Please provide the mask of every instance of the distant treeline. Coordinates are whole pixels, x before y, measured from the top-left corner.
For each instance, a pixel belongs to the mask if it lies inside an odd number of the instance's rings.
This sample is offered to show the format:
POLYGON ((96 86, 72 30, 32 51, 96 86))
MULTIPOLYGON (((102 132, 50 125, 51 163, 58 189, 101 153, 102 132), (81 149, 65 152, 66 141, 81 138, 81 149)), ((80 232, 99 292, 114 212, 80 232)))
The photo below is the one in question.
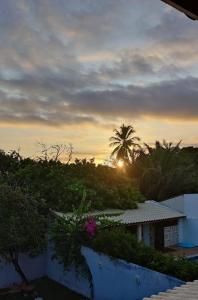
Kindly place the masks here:
POLYGON ((19 188, 26 193, 42 198, 46 203, 48 208, 64 211, 71 211, 73 207, 78 207, 84 191, 86 194, 86 199, 91 202, 92 209, 121 208, 135 208, 138 202, 144 201, 146 199, 153 199, 159 201, 178 195, 185 193, 198 193, 198 148, 190 147, 181 148, 179 143, 175 147, 170 143, 162 142, 164 143, 156 142, 154 147, 146 145, 144 149, 140 149, 136 155, 134 160, 127 163, 124 168, 112 167, 104 165, 96 165, 93 159, 77 159, 72 163, 70 158, 66 163, 62 163, 56 156, 42 156, 36 159, 24 158, 18 153, 14 151, 7 153, 2 150, 0 152, 0 183, 6 184, 14 188, 19 188))
POLYGON ((114 147, 111 155, 114 157, 118 165, 121 160, 123 162, 125 171, 129 178, 133 178, 137 183, 141 192, 146 198, 160 201, 184 193, 198 193, 198 148, 190 147, 181 148, 181 142, 175 145, 173 143, 169 143, 165 140, 162 142, 156 141, 153 147, 142 142, 140 146, 140 138, 134 135, 136 131, 134 130, 133 126, 123 124, 120 128, 114 130, 114 135, 110 139, 110 147, 114 147))
POLYGON ((180 147, 180 143, 174 146, 170 143, 169 144, 164 141, 164 143, 156 142, 154 148, 147 145, 145 150, 140 152, 135 161, 134 164, 129 165, 128 172, 129 178, 135 178, 141 192, 147 199, 151 199, 159 201, 172 197, 186 193, 198 193, 198 148, 190 147, 180 147))
POLYGON ((95 165, 94 159, 88 160, 85 159, 81 160, 76 159, 74 163, 63 163, 52 158, 46 159, 42 157, 38 159, 22 158, 19 153, 14 151, 7 153, 1 150, 0 153, 0 169, 1 175, 0 179, 2 183, 5 183, 14 188, 19 188, 26 193, 39 197, 45 201, 48 208, 64 211, 71 211, 74 207, 78 207, 85 191, 86 195, 86 200, 91 202, 91 209, 118 208, 136 208, 137 202, 145 200, 140 192, 135 181, 115 168, 103 165, 95 165))

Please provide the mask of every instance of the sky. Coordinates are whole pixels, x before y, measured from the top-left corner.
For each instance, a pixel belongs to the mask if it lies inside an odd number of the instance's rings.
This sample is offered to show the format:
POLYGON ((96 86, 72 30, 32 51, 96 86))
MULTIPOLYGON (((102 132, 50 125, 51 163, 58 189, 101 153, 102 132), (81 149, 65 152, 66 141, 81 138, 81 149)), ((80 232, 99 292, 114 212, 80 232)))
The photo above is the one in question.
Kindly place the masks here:
POLYGON ((22 155, 34 157, 39 150, 38 143, 55 144, 72 143, 75 157, 95 157, 98 163, 108 158, 111 150, 108 145, 114 129, 125 123, 134 126, 137 134, 143 142, 151 144, 156 140, 164 140, 175 142, 182 140, 184 145, 198 145, 198 22, 192 20, 159 0, 16 0, 0 0, 0 124, 1 150, 20 149, 22 155))

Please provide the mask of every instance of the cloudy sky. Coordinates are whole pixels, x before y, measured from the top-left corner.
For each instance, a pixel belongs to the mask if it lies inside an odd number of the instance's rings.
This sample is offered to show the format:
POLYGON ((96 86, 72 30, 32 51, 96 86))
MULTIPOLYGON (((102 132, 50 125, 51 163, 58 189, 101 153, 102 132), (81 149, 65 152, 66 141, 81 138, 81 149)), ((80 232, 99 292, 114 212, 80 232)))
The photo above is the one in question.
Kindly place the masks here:
POLYGON ((108 139, 113 129, 123 123, 132 124, 144 142, 153 143, 157 138, 175 142, 182 139, 184 144, 198 144, 198 22, 194 22, 159 0, 16 0, 0 0, 0 124, 1 148, 7 150, 20 147, 23 155, 35 155, 38 142, 52 143, 72 143, 77 156, 95 156, 99 162, 108 157, 110 151, 108 147, 108 139))

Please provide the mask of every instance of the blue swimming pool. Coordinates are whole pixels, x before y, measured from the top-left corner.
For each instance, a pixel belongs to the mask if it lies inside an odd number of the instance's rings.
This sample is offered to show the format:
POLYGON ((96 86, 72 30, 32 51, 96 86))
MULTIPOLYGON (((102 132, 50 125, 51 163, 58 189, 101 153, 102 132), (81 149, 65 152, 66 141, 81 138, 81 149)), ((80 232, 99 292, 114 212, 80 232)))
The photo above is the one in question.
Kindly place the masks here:
POLYGON ((194 256, 193 256, 187 258, 191 261, 197 262, 198 264, 198 255, 196 255, 194 256))
MULTIPOLYGON (((192 248, 196 247, 196 245, 191 243, 183 243, 185 242, 177 244, 180 246, 178 247, 187 248, 192 248)), ((198 255, 197 254, 197 256, 198 256, 198 255)))

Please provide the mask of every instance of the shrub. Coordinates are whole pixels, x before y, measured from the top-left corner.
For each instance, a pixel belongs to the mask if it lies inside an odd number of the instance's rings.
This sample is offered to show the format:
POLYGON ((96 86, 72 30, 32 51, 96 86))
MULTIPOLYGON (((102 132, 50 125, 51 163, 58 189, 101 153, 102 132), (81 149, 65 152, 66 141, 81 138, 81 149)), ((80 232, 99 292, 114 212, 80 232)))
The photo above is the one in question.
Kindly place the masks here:
POLYGON ((0 187, 0 255, 3 259, 12 264, 21 277, 23 281, 28 281, 24 273, 19 264, 19 255, 21 252, 30 256, 35 256, 41 253, 44 249, 46 245, 46 241, 45 237, 47 226, 47 221, 45 215, 45 206, 41 199, 37 200, 35 196, 25 193, 19 188, 14 189, 8 185, 2 184, 0 187))
POLYGON ((52 224, 50 232, 51 232, 51 241, 54 248, 54 253, 52 258, 56 258, 57 259, 64 264, 65 269, 67 269, 72 265, 76 266, 76 270, 83 269, 84 265, 84 259, 81 253, 81 245, 88 242, 89 237, 85 229, 86 220, 87 220, 86 214, 89 209, 89 204, 85 204, 85 197, 83 197, 81 204, 78 209, 75 209, 71 215, 64 218, 56 216, 52 224))
POLYGON ((77 271, 87 271, 85 262, 84 258, 81 253, 81 246, 84 245, 91 247, 94 237, 98 234, 98 230, 103 229, 114 223, 102 216, 94 217, 89 217, 90 203, 85 200, 85 191, 80 206, 76 209, 74 209, 72 213, 64 217, 60 217, 56 215, 52 223, 50 232, 51 240, 54 250, 53 258, 57 258, 61 262, 63 262, 65 269, 69 268, 72 264, 75 266, 77 271))

